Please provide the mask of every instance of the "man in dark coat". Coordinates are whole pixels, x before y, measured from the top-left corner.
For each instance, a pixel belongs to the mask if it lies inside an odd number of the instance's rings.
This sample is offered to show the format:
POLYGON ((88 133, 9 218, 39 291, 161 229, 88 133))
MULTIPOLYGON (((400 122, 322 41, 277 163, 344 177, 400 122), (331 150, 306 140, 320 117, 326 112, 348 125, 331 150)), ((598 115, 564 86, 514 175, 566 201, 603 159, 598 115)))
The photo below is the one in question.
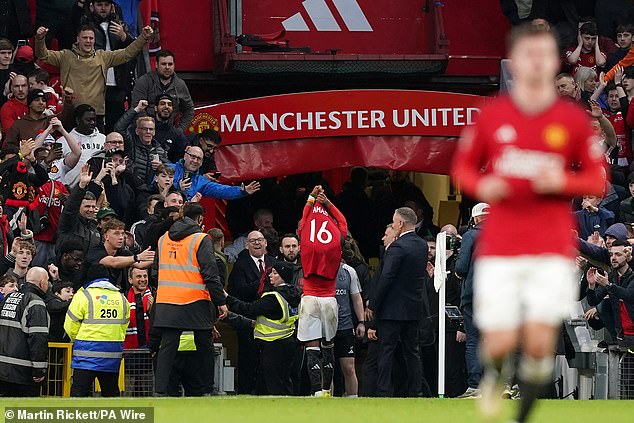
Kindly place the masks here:
POLYGON ((48 338, 50 319, 44 301, 48 287, 48 274, 44 268, 34 267, 27 272, 27 281, 20 290, 9 294, 1 304, 0 319, 0 362, 0 396, 15 397, 33 397, 39 395, 38 384, 45 380, 48 364, 48 338))
POLYGON ((376 286, 371 295, 369 308, 377 320, 377 328, 379 344, 377 391, 378 396, 389 396, 393 394, 392 381, 392 369, 395 350, 400 341, 408 376, 406 395, 412 397, 421 395, 423 377, 420 360, 419 339, 420 318, 429 316, 429 303, 423 291, 428 277, 425 267, 428 255, 428 244, 414 232, 417 219, 416 213, 411 208, 403 207, 396 210, 393 217, 393 227, 399 238, 391 244, 384 257, 384 266, 376 286))

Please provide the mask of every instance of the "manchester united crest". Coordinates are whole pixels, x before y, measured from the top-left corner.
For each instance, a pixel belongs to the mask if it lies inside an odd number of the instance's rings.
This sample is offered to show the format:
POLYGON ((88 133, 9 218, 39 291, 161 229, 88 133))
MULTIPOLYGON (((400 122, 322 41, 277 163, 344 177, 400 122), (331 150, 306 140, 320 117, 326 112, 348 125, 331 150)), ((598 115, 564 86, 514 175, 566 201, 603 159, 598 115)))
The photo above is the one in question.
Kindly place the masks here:
POLYGON ((553 149, 558 150, 564 147, 568 142, 569 138, 569 134, 567 129, 563 125, 559 124, 551 124, 546 127, 543 132, 543 139, 546 144, 553 149))
POLYGON ((22 182, 18 182, 13 185, 12 191, 13 195, 16 200, 20 200, 24 199, 27 195, 28 193, 28 189, 26 184, 22 182))
POLYGON ((188 130, 192 133, 200 133, 207 129, 212 129, 219 132, 218 119, 207 113, 203 112, 195 116, 188 130))

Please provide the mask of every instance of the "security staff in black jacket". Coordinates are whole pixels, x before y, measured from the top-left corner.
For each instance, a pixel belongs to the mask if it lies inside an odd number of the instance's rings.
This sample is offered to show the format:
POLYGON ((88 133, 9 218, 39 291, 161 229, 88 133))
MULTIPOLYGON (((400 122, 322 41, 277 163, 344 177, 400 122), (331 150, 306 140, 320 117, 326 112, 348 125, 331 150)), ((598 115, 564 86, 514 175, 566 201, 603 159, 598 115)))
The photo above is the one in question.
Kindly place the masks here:
POLYGON ((48 272, 40 267, 33 267, 27 273, 26 282, 21 289, 8 295, 0 305, 0 396, 13 397, 33 397, 39 395, 39 385, 45 378, 48 365, 48 336, 50 320, 44 301, 48 287, 48 272))
POLYGON ((300 302, 301 294, 298 288, 285 282, 293 280, 293 267, 289 263, 278 261, 273 264, 269 277, 271 283, 259 299, 251 303, 241 301, 230 295, 227 299, 227 304, 236 313, 255 319, 254 337, 259 348, 258 394, 279 395, 292 396, 291 365, 296 345, 294 341, 295 323, 297 319, 297 308, 300 302))

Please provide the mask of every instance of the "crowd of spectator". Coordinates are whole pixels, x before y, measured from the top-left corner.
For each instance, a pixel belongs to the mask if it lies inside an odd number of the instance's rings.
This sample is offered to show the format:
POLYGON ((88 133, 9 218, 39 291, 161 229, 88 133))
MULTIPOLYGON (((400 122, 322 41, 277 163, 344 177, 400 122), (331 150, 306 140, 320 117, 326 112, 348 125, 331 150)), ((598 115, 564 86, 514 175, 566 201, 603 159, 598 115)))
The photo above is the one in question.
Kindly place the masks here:
MULTIPOLYGON (((202 231, 202 208, 196 205, 203 197, 228 200, 227 217, 233 242, 225 247, 225 233, 213 227, 200 245, 199 269, 227 290, 217 304, 223 319, 238 333, 238 394, 311 394, 305 349, 293 330, 304 277, 298 227, 308 192, 322 186, 319 198, 310 196, 308 203, 335 204, 348 222, 335 284, 339 323, 334 341, 334 394, 352 396, 431 396, 437 393, 437 297, 433 285, 436 234, 441 230, 433 224, 433 209, 419 188, 397 170, 370 180, 368 170, 357 167, 336 197, 318 173, 232 185, 221 185, 213 154, 221 144, 220 134, 212 130, 186 135, 195 110, 187 85, 176 73, 175 55, 167 49, 156 54, 156 69, 142 74, 136 60, 154 33, 149 26, 138 30, 113 0, 79 0, 57 19, 40 19, 36 30, 26 35, 19 7, 15 20, 0 30, 0 86, 0 119, 2 142, 0 153, 0 276, 1 319, 21 307, 39 307, 31 331, 38 336, 32 358, 32 380, 2 356, 9 344, 9 324, 0 327, 0 369, 9 366, 10 380, 0 379, 0 395, 11 391, 7 383, 30 385, 44 381, 43 326, 49 341, 93 345, 79 323, 95 324, 90 293, 73 302, 74 293, 93 291, 105 296, 120 295, 124 303, 118 329, 104 337, 103 342, 119 341, 128 349, 145 348, 156 354, 164 335, 173 344, 179 337, 168 330, 154 331, 153 321, 164 322, 156 292, 162 258, 155 253, 170 233, 180 239, 202 231), (267 342, 261 326, 280 324, 286 325, 274 344, 267 342), (371 273, 366 259, 385 255, 386 259, 371 273), (17 45, 18 38, 32 34, 32 44, 17 45)), ((632 142, 634 123, 634 67, 628 65, 634 25, 626 23, 604 27, 605 21, 582 18, 577 21, 576 40, 562 48, 562 72, 554 82, 560 94, 588 109, 606 161, 606 183, 603 197, 585 196, 574 203, 581 254, 577 261, 584 275, 580 296, 591 304, 585 316, 596 327, 604 325, 614 343, 634 336, 634 286, 629 265, 634 234, 634 165, 632 142), (610 271, 605 277, 596 267, 610 271)), ((460 308, 464 317, 448 324, 447 396, 477 396, 480 373, 471 304, 472 259, 479 228, 488 213, 486 204, 466 209, 462 224, 473 219, 461 248, 459 230, 450 224, 441 229, 449 235, 447 305, 460 308)), ((162 369, 159 394, 176 395, 202 395, 214 393, 213 379, 196 382, 197 342, 180 339, 184 346, 175 358, 183 376, 175 384, 162 369)), ((110 386, 118 365, 112 360, 97 367, 90 355, 75 355, 75 396, 88 395, 95 376, 110 386)), ((12 393, 34 395, 33 387, 12 393)), ((61 11, 50 5, 48 18, 61 11)), ((105 390, 104 395, 118 395, 118 390, 105 390)), ((45 11, 47 1, 37 3, 45 11)))

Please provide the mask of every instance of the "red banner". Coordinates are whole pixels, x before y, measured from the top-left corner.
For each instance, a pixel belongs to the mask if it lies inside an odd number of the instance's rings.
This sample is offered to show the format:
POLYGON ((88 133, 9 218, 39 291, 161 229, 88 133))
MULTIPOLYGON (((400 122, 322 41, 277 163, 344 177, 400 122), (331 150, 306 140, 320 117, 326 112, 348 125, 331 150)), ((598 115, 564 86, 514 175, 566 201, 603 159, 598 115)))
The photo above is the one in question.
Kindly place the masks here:
POLYGON ((210 128, 220 131, 223 141, 216 155, 217 164, 226 179, 234 181, 307 172, 353 166, 366 166, 447 174, 455 143, 452 139, 458 137, 465 126, 472 123, 477 116, 483 97, 462 94, 422 91, 390 90, 347 90, 289 94, 223 103, 199 109, 190 129, 194 133, 210 128))
POLYGON ((477 115, 482 98, 472 95, 423 91, 389 90, 347 90, 289 94, 242 100, 214 105, 200 109, 190 129, 197 132, 208 126, 220 132, 226 145, 289 139, 353 136, 404 135, 419 136, 440 136, 457 137, 465 126, 472 123, 477 115))

